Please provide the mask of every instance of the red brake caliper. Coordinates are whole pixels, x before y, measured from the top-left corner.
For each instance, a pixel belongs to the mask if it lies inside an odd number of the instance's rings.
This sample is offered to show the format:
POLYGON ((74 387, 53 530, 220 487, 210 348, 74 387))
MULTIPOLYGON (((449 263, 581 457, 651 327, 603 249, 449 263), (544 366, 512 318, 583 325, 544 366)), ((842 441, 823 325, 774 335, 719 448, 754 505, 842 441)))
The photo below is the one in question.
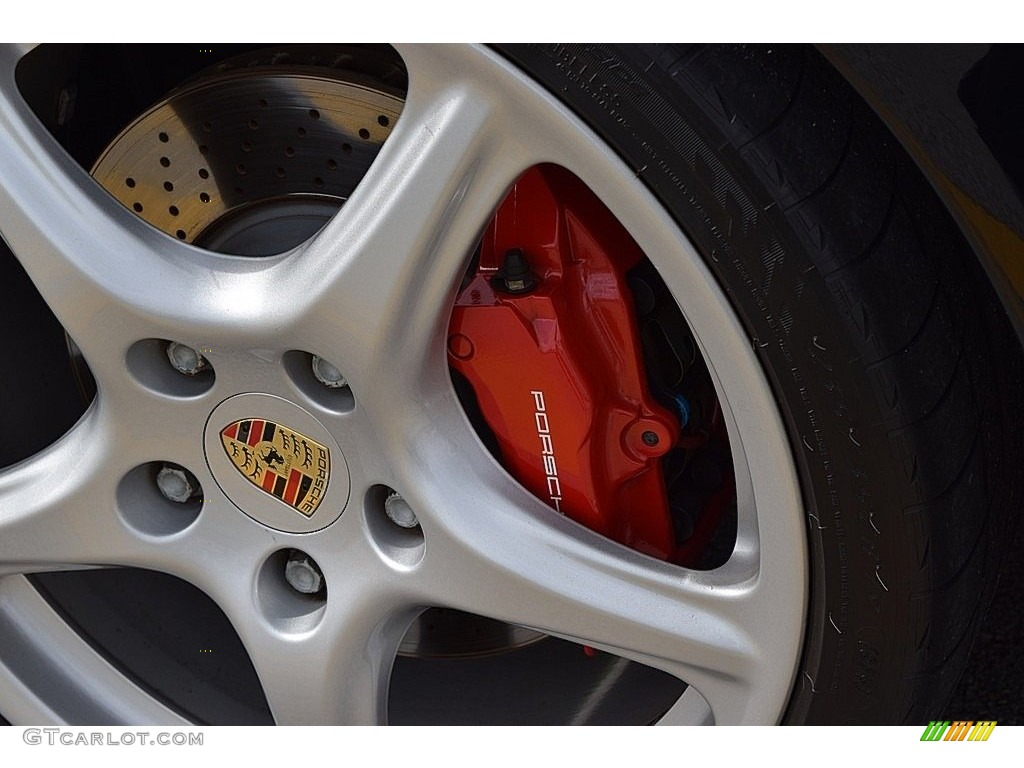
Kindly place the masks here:
POLYGON ((680 429, 678 420, 652 398, 647 385, 631 294, 626 285, 626 273, 645 256, 614 217, 574 175, 552 165, 531 169, 518 181, 498 211, 483 240, 478 267, 458 297, 451 321, 448 345, 450 364, 471 383, 485 420, 496 437, 504 467, 531 492, 565 515, 634 549, 666 560, 673 556, 675 543, 660 459, 676 442, 680 429))

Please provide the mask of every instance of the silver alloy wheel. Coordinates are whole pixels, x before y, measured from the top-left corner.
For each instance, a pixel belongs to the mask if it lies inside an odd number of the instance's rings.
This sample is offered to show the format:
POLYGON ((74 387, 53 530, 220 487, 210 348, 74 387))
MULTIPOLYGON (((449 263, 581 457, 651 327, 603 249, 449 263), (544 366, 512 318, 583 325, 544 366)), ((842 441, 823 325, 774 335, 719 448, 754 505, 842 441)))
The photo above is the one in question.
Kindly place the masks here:
POLYGON ((750 342, 698 254, 629 168, 558 102, 491 51, 480 47, 399 47, 411 76, 406 105, 387 143, 345 206, 317 236, 287 254, 258 260, 212 254, 156 232, 109 196, 58 146, 19 97, 12 74, 22 49, 4 50, 0 93, 0 221, 5 239, 88 361, 97 382, 98 398, 76 426, 50 448, 0 473, 0 636, 6 649, 0 668, 0 708, 13 722, 177 722, 181 719, 104 661, 37 594, 21 574, 55 569, 123 565, 167 572, 203 589, 227 614, 252 659, 277 723, 372 723, 386 720, 390 667, 409 623, 426 606, 448 607, 539 630, 665 670, 691 685, 661 722, 771 723, 780 720, 794 682, 803 633, 807 587, 805 517, 785 429, 750 342), (510 478, 481 444, 453 392, 443 343, 454 292, 468 257, 505 192, 525 168, 548 162, 565 166, 596 192, 649 256, 682 308, 707 360, 726 416, 736 474, 739 511, 735 552, 725 565, 712 571, 690 571, 644 557, 553 513, 510 478), (333 434, 350 465, 349 506, 335 523, 311 535, 274 532, 238 512, 220 490, 203 459, 203 426, 216 405, 242 391, 276 394, 311 412, 333 434), (217 376, 200 392, 170 390, 138 370, 156 362, 128 354, 141 339, 174 339, 203 350, 217 376), (330 598, 300 620, 265 582, 265 566, 283 547, 301 548, 321 566, 330 598), (203 509, 184 524, 166 520, 168 512, 129 479, 141 464, 170 461, 193 471, 204 489, 203 509), (343 366, 355 404, 341 410, 299 388, 281 361, 291 350, 307 350, 343 366), (421 523, 417 534, 383 525, 371 491, 384 485, 400 492, 421 523))

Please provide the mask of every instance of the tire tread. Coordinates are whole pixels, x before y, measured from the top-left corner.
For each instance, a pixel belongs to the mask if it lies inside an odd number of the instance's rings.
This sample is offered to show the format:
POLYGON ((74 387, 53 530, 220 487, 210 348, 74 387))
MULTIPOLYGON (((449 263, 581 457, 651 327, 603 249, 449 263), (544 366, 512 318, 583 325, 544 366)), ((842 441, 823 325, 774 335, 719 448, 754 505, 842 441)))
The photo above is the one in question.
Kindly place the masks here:
MULTIPOLYGON (((921 577, 908 598, 928 604, 928 628, 942 620, 943 633, 923 632, 919 657, 906 674, 907 705, 901 717, 911 722, 940 714, 933 704, 949 698, 992 591, 994 573, 1003 553, 1000 538, 1005 526, 989 525, 990 514, 1008 520, 1010 507, 996 504, 999 485, 1017 489, 1020 483, 999 470, 991 456, 1000 453, 998 413, 1011 417, 1008 409, 993 406, 991 391, 998 391, 989 339, 1012 346, 1007 324, 1000 318, 998 330, 971 305, 977 302, 977 264, 945 213, 881 123, 814 50, 786 47, 778 53, 777 71, 791 70, 798 59, 802 76, 776 120, 754 133, 738 92, 771 93, 772 69, 748 64, 751 52, 744 46, 708 46, 673 74, 681 86, 700 88, 700 83, 730 71, 738 93, 717 89, 732 119, 716 125, 739 149, 769 193, 783 203, 782 212, 845 310, 848 335, 876 386, 877 401, 886 415, 884 425, 895 454, 904 452, 912 469, 902 494, 904 513, 920 517, 924 540, 921 577), (821 140, 810 143, 833 150, 826 163, 815 166, 824 176, 816 186, 801 177, 808 160, 798 149, 799 140, 816 132, 814 122, 830 116, 846 129, 842 151, 834 152, 840 130, 832 130, 831 144, 821 140)), ((1013 355, 1011 378, 1019 378, 1019 355, 1013 355)), ((1012 454, 1020 456, 1020 440, 1007 440, 1012 454)))

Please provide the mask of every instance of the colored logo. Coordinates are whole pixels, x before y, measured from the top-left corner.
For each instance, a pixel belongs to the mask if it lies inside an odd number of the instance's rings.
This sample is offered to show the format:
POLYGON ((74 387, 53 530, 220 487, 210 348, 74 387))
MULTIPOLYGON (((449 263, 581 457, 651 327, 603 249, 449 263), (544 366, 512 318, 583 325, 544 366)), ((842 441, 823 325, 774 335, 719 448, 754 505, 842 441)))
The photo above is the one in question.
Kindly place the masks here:
POLYGON ((922 741, 987 741, 996 725, 997 721, 939 721, 930 721, 920 739, 922 741))
POLYGON ((325 495, 330 476, 330 453, 328 448, 316 441, 283 425, 260 419, 252 418, 233 422, 222 430, 220 434, 225 451, 237 470, 254 485, 307 517, 312 517, 325 495))

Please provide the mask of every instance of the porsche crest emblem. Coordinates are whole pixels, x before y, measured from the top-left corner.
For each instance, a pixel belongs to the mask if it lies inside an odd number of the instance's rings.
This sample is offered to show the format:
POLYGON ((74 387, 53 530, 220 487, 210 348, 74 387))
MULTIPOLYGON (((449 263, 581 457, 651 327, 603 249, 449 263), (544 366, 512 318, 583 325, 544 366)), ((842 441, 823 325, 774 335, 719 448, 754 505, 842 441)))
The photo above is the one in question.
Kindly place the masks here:
POLYGON ((261 419, 251 418, 233 422, 222 430, 220 434, 225 451, 237 470, 253 484, 307 517, 312 517, 324 498, 330 477, 330 450, 322 444, 283 425, 261 419))

